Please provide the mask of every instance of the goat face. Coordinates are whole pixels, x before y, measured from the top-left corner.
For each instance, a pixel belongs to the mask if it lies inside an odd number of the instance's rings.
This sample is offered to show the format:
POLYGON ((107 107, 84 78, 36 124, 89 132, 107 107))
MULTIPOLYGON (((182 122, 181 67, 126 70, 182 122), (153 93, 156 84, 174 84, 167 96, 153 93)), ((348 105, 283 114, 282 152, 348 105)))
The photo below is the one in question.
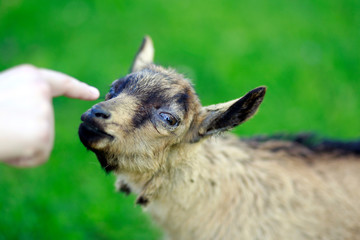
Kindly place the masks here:
POLYGON ((204 137, 220 131, 226 130, 239 124, 253 115, 263 99, 265 92, 265 88, 261 87, 250 92, 244 97, 227 103, 202 107, 190 82, 181 75, 172 70, 166 69, 152 64, 154 49, 150 38, 146 37, 136 57, 130 74, 113 82, 111 88, 104 101, 97 104, 83 114, 81 118, 83 122, 79 128, 80 139, 85 146, 96 154, 105 171, 154 171, 162 165, 171 149, 180 144, 189 144, 200 141, 204 137))
POLYGON ((79 132, 80 138, 84 145, 98 154, 99 159, 105 170, 110 170, 119 167, 144 168, 155 168, 155 161, 139 163, 140 159, 157 159, 156 154, 163 152, 173 145, 181 141, 190 125, 196 111, 200 106, 190 84, 179 75, 155 66, 150 66, 143 70, 129 75, 114 82, 104 102, 97 104, 81 116, 83 122, 80 126, 79 132), (134 161, 120 161, 123 156, 134 161))

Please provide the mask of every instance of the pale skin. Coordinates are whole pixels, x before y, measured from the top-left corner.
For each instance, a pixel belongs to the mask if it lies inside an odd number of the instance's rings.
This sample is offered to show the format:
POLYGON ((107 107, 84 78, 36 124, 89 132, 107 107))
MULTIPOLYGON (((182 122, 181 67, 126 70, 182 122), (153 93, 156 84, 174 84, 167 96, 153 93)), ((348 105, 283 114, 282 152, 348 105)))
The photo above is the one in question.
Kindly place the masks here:
POLYGON ((39 68, 25 64, 0 72, 0 161, 19 167, 29 167, 38 165, 46 162, 49 157, 53 147, 54 137, 54 116, 52 98, 59 96, 64 96, 84 100, 96 100, 99 96, 99 91, 95 88, 81 82, 74 78, 62 73, 47 69, 39 68))

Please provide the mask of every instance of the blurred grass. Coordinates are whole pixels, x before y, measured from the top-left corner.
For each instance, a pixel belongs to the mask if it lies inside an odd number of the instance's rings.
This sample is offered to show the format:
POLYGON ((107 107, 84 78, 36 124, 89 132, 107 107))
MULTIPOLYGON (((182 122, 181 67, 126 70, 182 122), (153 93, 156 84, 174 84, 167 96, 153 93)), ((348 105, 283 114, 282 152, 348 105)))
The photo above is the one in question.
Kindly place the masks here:
MULTIPOLYGON (((100 89, 104 96, 110 83, 116 78, 126 74, 143 36, 148 33, 153 38, 156 49, 156 62, 176 68, 194 81, 197 90, 204 104, 211 104, 236 98, 259 85, 268 85, 268 92, 260 111, 255 118, 234 131, 241 135, 266 134, 282 132, 314 131, 325 136, 346 139, 360 137, 360 43, 360 2, 356 0, 318 0, 286 1, 282 0, 206 1, 136 1, 64 0, 60 1, 30 0, 0 0, 0 70, 25 62, 65 72, 100 89)), ((106 176, 101 170, 94 155, 83 147, 77 137, 77 130, 81 113, 94 104, 60 97, 54 100, 56 119, 56 140, 54 150, 48 163, 38 168, 22 170, 0 165, 0 240, 5 239, 158 239, 162 234, 134 203, 134 197, 125 197, 114 192, 112 175, 106 176)))

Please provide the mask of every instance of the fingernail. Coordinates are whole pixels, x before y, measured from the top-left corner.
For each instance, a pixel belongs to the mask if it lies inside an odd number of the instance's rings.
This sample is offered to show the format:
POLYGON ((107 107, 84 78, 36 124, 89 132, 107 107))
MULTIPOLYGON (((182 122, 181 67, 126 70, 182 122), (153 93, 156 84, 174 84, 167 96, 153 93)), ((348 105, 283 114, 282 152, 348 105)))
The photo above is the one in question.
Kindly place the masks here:
POLYGON ((96 99, 99 98, 100 93, 98 89, 94 87, 90 86, 89 87, 90 92, 92 96, 92 97, 96 99))

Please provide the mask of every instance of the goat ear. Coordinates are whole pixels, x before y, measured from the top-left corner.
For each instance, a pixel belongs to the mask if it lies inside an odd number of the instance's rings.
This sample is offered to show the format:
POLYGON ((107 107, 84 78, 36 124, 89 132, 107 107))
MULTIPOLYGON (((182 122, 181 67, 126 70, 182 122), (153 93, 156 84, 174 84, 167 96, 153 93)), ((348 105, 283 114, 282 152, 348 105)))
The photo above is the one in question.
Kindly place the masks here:
POLYGON ((130 72, 134 72, 139 71, 145 67, 147 65, 153 62, 154 56, 154 48, 152 40, 149 36, 145 36, 141 45, 136 55, 131 68, 130 72))
POLYGON ((197 135, 194 140, 197 141, 202 137, 212 135, 224 131, 228 130, 244 122, 253 116, 262 102, 266 92, 266 87, 259 87, 251 91, 241 98, 230 101, 225 103, 208 106, 202 108, 200 115, 200 122, 198 128, 197 135))

